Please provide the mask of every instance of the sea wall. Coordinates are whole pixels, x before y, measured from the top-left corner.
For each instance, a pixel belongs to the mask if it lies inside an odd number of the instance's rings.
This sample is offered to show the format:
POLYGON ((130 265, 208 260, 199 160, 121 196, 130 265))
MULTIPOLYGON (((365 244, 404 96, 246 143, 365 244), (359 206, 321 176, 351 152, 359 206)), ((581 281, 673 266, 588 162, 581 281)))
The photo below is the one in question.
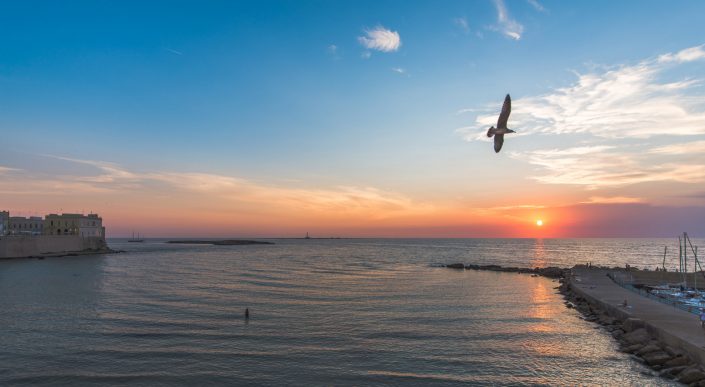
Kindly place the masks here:
POLYGON ((38 236, 6 236, 0 237, 0 259, 5 258, 37 257, 63 253, 80 252, 88 250, 96 250, 98 251, 107 249, 107 245, 102 237, 62 236, 59 235, 42 235, 38 236))

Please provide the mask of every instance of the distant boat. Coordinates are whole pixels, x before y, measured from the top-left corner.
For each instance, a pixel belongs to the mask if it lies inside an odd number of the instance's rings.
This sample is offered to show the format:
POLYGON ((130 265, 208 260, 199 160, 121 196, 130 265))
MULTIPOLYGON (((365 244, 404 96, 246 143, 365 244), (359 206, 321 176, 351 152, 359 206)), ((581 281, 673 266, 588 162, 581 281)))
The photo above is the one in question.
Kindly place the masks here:
POLYGON ((135 238, 135 235, 133 231, 132 238, 127 240, 129 241, 127 242, 135 242, 139 243, 144 242, 144 239, 141 239, 138 231, 137 238, 135 238))
POLYGON ((305 238, 303 239, 311 239, 311 237, 310 237, 308 232, 307 231, 305 238))

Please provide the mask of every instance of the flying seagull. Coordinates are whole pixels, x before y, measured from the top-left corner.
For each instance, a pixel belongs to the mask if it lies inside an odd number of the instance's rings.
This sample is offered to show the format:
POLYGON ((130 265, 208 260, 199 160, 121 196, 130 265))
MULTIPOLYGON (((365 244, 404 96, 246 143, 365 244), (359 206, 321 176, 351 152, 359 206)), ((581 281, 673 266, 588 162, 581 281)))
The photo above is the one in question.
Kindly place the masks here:
POLYGON ((507 123, 511 110, 511 99, 508 93, 505 98, 501 112, 499 116, 496 129, 493 125, 487 132, 487 136, 491 138, 494 134, 494 149, 497 154, 501 150, 504 140, 504 134, 511 133, 515 133, 515 131, 507 128, 507 123))

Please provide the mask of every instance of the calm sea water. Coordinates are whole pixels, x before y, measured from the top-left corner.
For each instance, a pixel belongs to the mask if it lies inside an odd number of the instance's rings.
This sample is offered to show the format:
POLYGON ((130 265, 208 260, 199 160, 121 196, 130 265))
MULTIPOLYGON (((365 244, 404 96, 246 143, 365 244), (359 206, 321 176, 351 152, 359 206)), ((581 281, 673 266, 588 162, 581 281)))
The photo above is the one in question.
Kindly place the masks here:
POLYGON ((275 245, 243 246, 169 245, 155 241, 139 244, 111 241, 111 247, 128 251, 121 254, 48 259, 0 261, 0 385, 372 385, 537 385, 664 385, 668 383, 617 349, 610 335, 565 307, 551 280, 516 274, 451 270, 435 266, 444 262, 485 263, 530 267, 584 263, 640 266, 661 264, 664 244, 677 251, 674 240, 644 239, 535 240, 531 239, 403 240, 334 240, 274 240, 275 245), (248 322, 242 317, 245 307, 252 311, 248 322))

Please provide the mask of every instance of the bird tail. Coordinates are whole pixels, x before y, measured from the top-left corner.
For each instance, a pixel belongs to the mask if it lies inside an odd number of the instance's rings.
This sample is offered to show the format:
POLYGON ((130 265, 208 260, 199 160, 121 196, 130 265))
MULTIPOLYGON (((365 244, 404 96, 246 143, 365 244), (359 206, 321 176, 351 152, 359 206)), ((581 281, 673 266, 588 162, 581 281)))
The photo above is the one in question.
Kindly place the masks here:
POLYGON ((493 125, 492 127, 488 129, 487 133, 487 137, 489 137, 491 138, 495 133, 496 130, 493 125))

